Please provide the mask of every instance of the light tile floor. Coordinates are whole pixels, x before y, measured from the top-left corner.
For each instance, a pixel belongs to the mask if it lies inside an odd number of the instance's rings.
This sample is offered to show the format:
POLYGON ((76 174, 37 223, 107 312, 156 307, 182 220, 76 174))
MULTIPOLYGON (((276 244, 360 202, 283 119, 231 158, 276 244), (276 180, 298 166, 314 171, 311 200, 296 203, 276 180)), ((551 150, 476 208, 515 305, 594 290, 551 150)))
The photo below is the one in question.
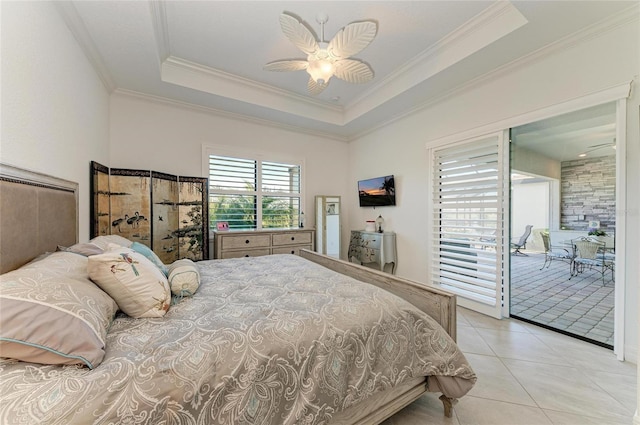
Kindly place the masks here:
POLYGON ((458 343, 478 376, 477 385, 455 405, 453 418, 446 418, 437 394, 427 394, 384 422, 384 425, 444 424, 459 425, 630 425, 636 408, 636 365, 628 362, 619 362, 610 350, 519 321, 508 319, 498 320, 458 307, 458 343))

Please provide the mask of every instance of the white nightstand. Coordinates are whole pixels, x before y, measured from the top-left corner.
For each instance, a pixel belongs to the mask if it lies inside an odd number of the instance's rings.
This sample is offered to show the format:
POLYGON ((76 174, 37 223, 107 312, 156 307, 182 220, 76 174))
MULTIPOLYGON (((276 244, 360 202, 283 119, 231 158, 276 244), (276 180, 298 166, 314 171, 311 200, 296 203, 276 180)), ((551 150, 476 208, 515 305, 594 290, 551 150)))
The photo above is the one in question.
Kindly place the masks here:
POLYGON ((381 233, 356 230, 352 230, 350 240, 348 255, 349 261, 357 260, 361 264, 365 265, 374 264, 382 271, 388 271, 392 274, 394 274, 397 260, 396 249, 396 241, 394 232, 385 232, 381 233))

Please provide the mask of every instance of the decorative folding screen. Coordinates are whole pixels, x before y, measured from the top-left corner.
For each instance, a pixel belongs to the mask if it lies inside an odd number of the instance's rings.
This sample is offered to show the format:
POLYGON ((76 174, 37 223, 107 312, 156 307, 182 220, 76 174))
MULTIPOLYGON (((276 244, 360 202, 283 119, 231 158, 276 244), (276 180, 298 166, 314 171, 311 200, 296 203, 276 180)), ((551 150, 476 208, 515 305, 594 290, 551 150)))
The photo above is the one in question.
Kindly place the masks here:
POLYGON ((199 177, 183 177, 153 171, 120 169, 111 169, 92 161, 91 166, 92 209, 91 237, 110 234, 116 234, 144 244, 151 248, 166 265, 178 259, 188 258, 194 261, 208 259, 208 179, 199 177))

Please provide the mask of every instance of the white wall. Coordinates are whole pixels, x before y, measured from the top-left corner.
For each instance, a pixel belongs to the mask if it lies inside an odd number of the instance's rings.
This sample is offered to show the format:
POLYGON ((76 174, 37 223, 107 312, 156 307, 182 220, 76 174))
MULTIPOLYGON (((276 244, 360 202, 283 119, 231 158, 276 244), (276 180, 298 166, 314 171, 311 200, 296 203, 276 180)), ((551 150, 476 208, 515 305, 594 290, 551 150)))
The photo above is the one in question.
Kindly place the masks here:
MULTIPOLYGON (((639 42, 639 26, 636 20, 569 47, 562 51, 540 56, 537 60, 514 67, 394 123, 351 142, 349 146, 350 168, 349 180, 351 184, 364 177, 389 174, 395 174, 399 205, 380 209, 387 223, 387 229, 397 232, 398 248, 398 274, 410 279, 427 282, 427 230, 426 225, 428 189, 427 181, 430 168, 425 147, 428 142, 568 101, 633 80, 638 84, 639 42)), ((639 224, 640 169, 636 166, 640 161, 640 152, 638 141, 638 89, 634 86, 634 92, 628 102, 627 138, 629 146, 627 150, 627 204, 628 258, 639 258, 639 224)), ((628 261, 626 269, 625 341, 627 356, 636 358, 637 350, 638 261, 628 261)), ((373 215, 370 210, 358 208, 356 195, 351 192, 344 202, 349 207, 350 223, 361 223, 373 215)))
POLYGON ((561 180, 561 162, 538 153, 516 145, 518 141, 514 141, 511 148, 511 167, 514 171, 537 176, 543 176, 558 180, 561 180))
POLYGON ((526 248, 527 251, 544 251, 544 247, 543 242, 540 236, 540 230, 549 229, 550 195, 550 182, 538 182, 536 183, 525 183, 512 185, 511 196, 511 242, 517 242, 522 235, 527 225, 533 225, 533 231, 527 241, 526 248))
POLYGON ((79 183, 79 219, 80 241, 87 241, 89 234, 89 208, 90 204, 89 169, 91 160, 97 160, 108 165, 109 94, 54 6, 52 2, 0 2, 1 12, 1 53, 2 74, 0 162, 74 181, 79 183))
MULTIPOLYGON (((150 170, 185 176, 202 176, 202 145, 217 145, 245 150, 264 151, 304 158, 304 208, 306 220, 305 227, 315 227, 314 200, 315 195, 340 195, 344 200, 348 192, 355 191, 355 185, 347 185, 348 149, 347 143, 258 124, 219 116, 202 110, 190 109, 167 102, 158 102, 145 98, 131 96, 127 94, 113 94, 111 101, 110 159, 111 167, 150 170)), ((346 252, 346 236, 343 235, 343 252, 346 252)))

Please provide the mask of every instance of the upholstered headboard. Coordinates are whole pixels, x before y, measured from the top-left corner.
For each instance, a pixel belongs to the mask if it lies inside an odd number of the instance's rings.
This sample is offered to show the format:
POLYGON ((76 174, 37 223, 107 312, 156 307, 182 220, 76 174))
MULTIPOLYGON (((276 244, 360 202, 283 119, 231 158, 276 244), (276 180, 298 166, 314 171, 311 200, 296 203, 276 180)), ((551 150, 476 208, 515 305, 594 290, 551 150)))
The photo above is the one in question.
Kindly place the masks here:
POLYGON ((21 266, 44 252, 52 252, 56 250, 57 245, 69 246, 78 242, 78 184, 73 182, 3 164, 0 164, 0 274, 21 266))

